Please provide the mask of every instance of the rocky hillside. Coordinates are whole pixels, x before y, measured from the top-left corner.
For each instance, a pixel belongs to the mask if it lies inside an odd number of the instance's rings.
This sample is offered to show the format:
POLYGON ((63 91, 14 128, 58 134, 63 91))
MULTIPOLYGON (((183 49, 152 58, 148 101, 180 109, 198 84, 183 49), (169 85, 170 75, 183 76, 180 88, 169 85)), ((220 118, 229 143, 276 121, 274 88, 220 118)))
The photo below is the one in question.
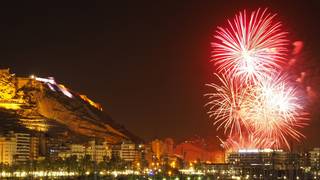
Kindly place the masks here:
POLYGON ((15 130, 15 128, 24 128, 31 131, 42 132, 54 136, 63 133, 69 138, 76 138, 78 141, 82 137, 93 137, 103 139, 111 143, 116 143, 123 140, 141 141, 139 139, 123 127, 112 120, 103 110, 100 105, 91 100, 86 96, 73 91, 58 83, 52 78, 41 78, 32 76, 27 78, 17 77, 10 73, 8 69, 0 70, 0 121, 7 125, 1 127, 2 129, 15 130))

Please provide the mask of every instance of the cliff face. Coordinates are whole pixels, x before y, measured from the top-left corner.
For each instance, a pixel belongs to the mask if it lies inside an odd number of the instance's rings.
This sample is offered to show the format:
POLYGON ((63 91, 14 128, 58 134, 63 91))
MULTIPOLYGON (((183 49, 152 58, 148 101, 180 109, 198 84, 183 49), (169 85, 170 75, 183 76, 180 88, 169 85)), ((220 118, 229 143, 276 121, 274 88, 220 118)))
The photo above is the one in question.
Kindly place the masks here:
POLYGON ((94 137, 103 139, 111 143, 115 143, 123 140, 127 140, 140 141, 122 126, 114 122, 109 116, 105 114, 100 105, 94 102, 84 95, 81 95, 55 82, 54 78, 40 78, 36 77, 24 78, 17 77, 9 73, 9 70, 0 70, 0 121, 11 124, 9 127, 23 127, 32 131, 38 131, 54 135, 62 132, 68 134, 73 137, 81 136, 84 137, 94 137), (8 120, 9 117, 16 120, 8 120))

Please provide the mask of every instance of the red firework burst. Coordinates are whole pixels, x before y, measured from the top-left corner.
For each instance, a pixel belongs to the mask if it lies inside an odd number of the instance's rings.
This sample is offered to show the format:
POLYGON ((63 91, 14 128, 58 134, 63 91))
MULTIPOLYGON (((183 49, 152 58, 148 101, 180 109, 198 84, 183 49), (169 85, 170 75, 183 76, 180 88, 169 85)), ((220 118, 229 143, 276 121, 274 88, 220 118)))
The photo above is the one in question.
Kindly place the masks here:
POLYGON ((213 50, 212 53, 212 59, 215 63, 219 72, 225 71, 230 76, 235 76, 239 77, 246 82, 251 81, 257 81, 262 75, 269 74, 281 68, 281 63, 286 60, 288 40, 286 38, 287 32, 282 31, 281 26, 281 22, 275 20, 276 14, 267 13, 267 9, 262 11, 259 9, 253 12, 248 17, 246 11, 239 13, 232 21, 228 20, 228 27, 225 28, 219 27, 215 34, 216 41, 212 43, 213 50))
POLYGON ((267 9, 262 11, 259 9, 253 12, 247 17, 246 12, 241 12, 235 17, 233 21, 228 21, 228 27, 224 28, 218 27, 215 37, 216 41, 212 43, 213 51, 212 57, 217 67, 218 71, 221 75, 216 74, 221 83, 208 84, 215 92, 206 94, 209 99, 207 106, 210 106, 208 114, 214 118, 217 129, 224 128, 224 133, 228 136, 225 141, 221 140, 224 147, 228 149, 253 148, 290 148, 287 138, 298 140, 304 136, 297 130, 307 125, 307 120, 301 97, 298 88, 292 84, 289 75, 283 76, 282 67, 287 59, 287 46, 289 42, 286 38, 287 33, 281 30, 281 22, 275 21, 275 14, 267 13, 267 9))

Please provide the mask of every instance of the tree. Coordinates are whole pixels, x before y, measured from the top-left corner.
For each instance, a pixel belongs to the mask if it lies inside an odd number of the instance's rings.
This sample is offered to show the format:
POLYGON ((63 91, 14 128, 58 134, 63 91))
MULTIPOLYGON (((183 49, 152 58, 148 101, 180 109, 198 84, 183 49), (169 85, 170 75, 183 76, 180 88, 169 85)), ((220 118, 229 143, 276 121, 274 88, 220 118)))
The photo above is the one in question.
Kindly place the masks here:
POLYGON ((122 160, 119 156, 115 155, 112 155, 110 160, 107 164, 107 167, 112 170, 122 170, 126 168, 127 165, 128 167, 128 163, 122 160))
POLYGON ((74 155, 67 157, 65 160, 65 161, 67 165, 67 171, 69 172, 76 171, 77 169, 78 164, 77 161, 77 156, 75 155, 74 155))

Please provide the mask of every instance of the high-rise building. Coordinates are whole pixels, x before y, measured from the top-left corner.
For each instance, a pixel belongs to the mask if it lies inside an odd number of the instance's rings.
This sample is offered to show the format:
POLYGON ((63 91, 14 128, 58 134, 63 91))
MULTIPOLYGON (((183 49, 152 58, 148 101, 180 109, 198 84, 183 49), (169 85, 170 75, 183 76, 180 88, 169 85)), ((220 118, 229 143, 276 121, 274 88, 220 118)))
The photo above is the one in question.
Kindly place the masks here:
POLYGON ((30 142, 30 159, 33 160, 37 160, 39 156, 39 138, 37 137, 31 137, 30 142))
POLYGON ((151 162, 152 164, 152 155, 151 146, 148 144, 139 144, 137 147, 137 157, 136 161, 141 164, 138 164, 144 167, 148 165, 148 162, 151 162))
POLYGON ((14 137, 1 137, 0 140, 0 163, 11 165, 14 163, 14 159, 16 152, 17 146, 16 148, 17 143, 16 142, 16 138, 14 137))
POLYGON ((156 139, 152 141, 151 144, 151 148, 153 152, 155 157, 159 160, 160 160, 163 155, 165 149, 163 141, 159 140, 160 139, 156 139))
POLYGON ((120 157, 122 160, 131 162, 135 160, 137 155, 137 151, 136 146, 134 143, 128 141, 124 141, 123 143, 122 141, 120 152, 120 157))
POLYGON ((170 156, 174 153, 174 142, 172 138, 166 138, 164 141, 164 147, 165 145, 164 153, 170 156))
POLYGON ((15 133, 16 143, 17 143, 16 148, 16 162, 20 163, 24 163, 30 160, 30 134, 24 133, 15 133))

